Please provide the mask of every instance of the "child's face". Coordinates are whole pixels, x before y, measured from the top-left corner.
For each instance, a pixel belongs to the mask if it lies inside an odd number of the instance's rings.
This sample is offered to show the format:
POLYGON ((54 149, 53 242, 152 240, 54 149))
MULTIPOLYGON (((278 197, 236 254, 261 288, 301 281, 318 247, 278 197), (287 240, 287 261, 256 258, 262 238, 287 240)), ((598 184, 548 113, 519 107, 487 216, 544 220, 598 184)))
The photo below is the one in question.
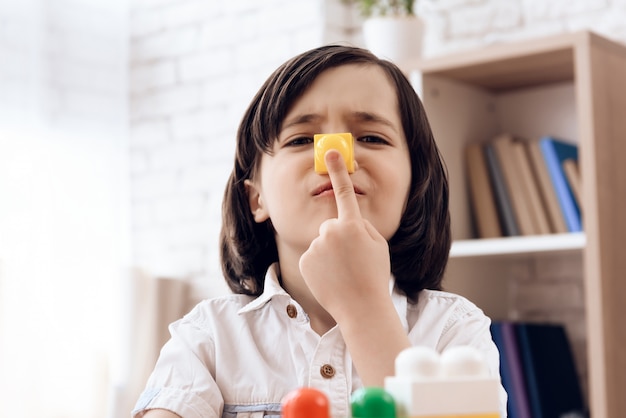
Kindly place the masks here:
POLYGON ((319 133, 351 132, 355 138, 354 153, 358 169, 351 175, 362 216, 370 221, 387 240, 397 231, 406 202, 411 182, 411 162, 400 118, 394 85, 389 80, 383 70, 375 66, 345 65, 324 71, 294 104, 284 119, 279 136, 273 147, 273 155, 263 154, 259 171, 255 179, 248 183, 249 200, 256 222, 263 222, 269 218, 274 226, 279 253, 289 248, 299 252, 307 249, 310 243, 318 234, 320 224, 325 220, 337 216, 337 210, 328 175, 315 173, 314 166, 313 135, 319 133))

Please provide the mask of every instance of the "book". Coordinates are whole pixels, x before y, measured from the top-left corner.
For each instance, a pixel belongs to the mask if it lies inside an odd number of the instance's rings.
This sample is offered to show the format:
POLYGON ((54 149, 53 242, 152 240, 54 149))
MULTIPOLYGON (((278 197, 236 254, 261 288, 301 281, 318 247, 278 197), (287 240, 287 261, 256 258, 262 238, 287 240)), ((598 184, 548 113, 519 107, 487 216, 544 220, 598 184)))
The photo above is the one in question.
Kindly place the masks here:
POLYGON ((498 211, 495 198, 490 181, 486 158, 483 151, 483 145, 480 143, 470 143, 465 148, 465 158, 466 162, 469 186, 470 199, 475 219, 477 234, 480 238, 491 238, 504 236, 503 235, 498 216, 498 211))
POLYGON ((528 140, 525 144, 530 163, 547 215, 551 232, 556 233, 567 233, 568 229, 561 211, 559 203, 541 150, 540 145, 538 140, 528 140))
POLYGON ((512 135, 505 133, 499 135, 492 141, 500 166, 505 183, 508 190, 513 210, 519 229, 519 235, 536 235, 538 232, 534 225, 531 214, 531 209, 529 201, 526 195, 521 171, 514 147, 514 139, 512 135))
POLYGON ((516 217, 512 207, 511 199, 503 177, 501 168, 493 144, 490 142, 484 145, 484 151, 490 177, 491 184, 496 200, 498 212, 498 217, 502 230, 504 236, 515 236, 520 235, 516 217))
POLYGON ((526 383, 523 369, 519 352, 514 323, 509 321, 501 321, 500 324, 503 344, 505 348, 504 352, 507 363, 509 367, 509 379, 511 387, 509 394, 509 399, 513 398, 514 400, 511 404, 511 412, 515 415, 509 415, 510 417, 525 418, 531 418, 529 402, 526 387, 526 383))
POLYGON ((533 174, 529 159, 525 149, 525 143, 528 141, 517 138, 513 142, 513 147, 517 161, 520 173, 520 177, 523 189, 522 193, 526 199, 528 209, 530 209, 530 214, 534 229, 535 234, 550 234, 551 231, 548 219, 547 211, 541 198, 538 185, 533 174))
POLYGON ((562 163, 563 172, 564 171, 575 200, 579 208, 581 213, 583 212, 581 190, 581 185, 580 174, 577 160, 567 158, 562 163))
POLYGON ((570 344, 563 326, 558 324, 515 323, 515 332, 518 344, 521 363, 523 367, 530 410, 533 418, 548 418, 564 416, 585 416, 586 412, 583 401, 582 392, 570 344))
POLYGON ((549 174, 555 191, 558 198, 559 204, 569 232, 577 232, 582 231, 582 225, 579 207, 575 200, 573 192, 568 183, 567 178, 562 166, 562 162, 567 159, 572 159, 578 162, 578 147, 574 144, 566 142, 562 140, 551 137, 545 137, 540 140, 540 145, 549 174))
POLYGON ((504 337, 502 333, 503 322, 495 321, 491 323, 490 328, 493 340, 499 352, 500 366, 500 373, 502 385, 507 393, 507 414, 508 418, 522 418, 518 413, 518 398, 513 390, 513 384, 511 378, 511 366, 508 361, 506 353, 507 349, 504 342, 504 337))

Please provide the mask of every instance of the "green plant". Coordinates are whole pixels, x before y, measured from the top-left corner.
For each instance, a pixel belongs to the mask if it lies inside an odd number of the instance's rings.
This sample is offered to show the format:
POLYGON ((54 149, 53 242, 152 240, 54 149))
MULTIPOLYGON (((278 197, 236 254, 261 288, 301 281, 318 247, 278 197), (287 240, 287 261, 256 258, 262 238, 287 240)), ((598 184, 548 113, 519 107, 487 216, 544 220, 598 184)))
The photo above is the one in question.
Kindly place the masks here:
POLYGON ((415 15, 414 10, 414 4, 416 0, 342 0, 346 4, 356 4, 359 8, 360 13, 363 17, 380 16, 410 16, 415 15))

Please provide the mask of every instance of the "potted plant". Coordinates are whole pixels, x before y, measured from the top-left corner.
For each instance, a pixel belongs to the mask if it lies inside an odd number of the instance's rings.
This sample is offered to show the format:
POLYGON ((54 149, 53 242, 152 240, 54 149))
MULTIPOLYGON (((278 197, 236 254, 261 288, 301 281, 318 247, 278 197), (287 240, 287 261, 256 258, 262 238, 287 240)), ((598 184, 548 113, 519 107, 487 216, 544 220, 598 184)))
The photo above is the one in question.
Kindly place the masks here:
POLYGON ((364 19, 363 24, 363 36, 366 47, 378 56, 400 64, 420 57, 422 48, 423 22, 415 13, 415 0, 344 0, 344 3, 352 4, 357 6, 361 15, 364 19))

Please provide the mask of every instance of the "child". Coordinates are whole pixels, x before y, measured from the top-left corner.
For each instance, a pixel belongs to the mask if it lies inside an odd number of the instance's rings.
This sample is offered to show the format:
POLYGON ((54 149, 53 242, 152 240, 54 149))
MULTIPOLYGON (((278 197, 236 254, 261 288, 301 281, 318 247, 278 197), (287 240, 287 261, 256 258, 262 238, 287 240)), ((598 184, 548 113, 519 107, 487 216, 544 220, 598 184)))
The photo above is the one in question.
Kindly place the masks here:
MULTIPOLYGON (((221 239, 222 269, 233 294, 201 302, 186 316, 170 326, 171 335, 133 412, 135 417, 258 417, 279 415, 281 399, 294 388, 309 386, 325 391, 330 400, 333 417, 350 417, 350 394, 361 386, 382 386, 384 377, 393 375, 396 354, 410 345, 425 345, 440 351, 454 345, 473 345, 486 354, 492 375, 499 374, 498 352, 489 332, 490 320, 474 304, 459 296, 439 291, 451 243, 447 175, 421 103, 407 79, 395 65, 359 48, 333 45, 312 49, 286 62, 271 75, 254 98, 244 116, 238 132, 235 164, 225 190, 221 239), (328 175, 314 172, 313 143, 314 134, 351 132, 354 137, 355 171, 350 174, 336 149, 325 153, 328 175)), ((506 395, 503 390, 501 411, 505 411, 506 395)))

